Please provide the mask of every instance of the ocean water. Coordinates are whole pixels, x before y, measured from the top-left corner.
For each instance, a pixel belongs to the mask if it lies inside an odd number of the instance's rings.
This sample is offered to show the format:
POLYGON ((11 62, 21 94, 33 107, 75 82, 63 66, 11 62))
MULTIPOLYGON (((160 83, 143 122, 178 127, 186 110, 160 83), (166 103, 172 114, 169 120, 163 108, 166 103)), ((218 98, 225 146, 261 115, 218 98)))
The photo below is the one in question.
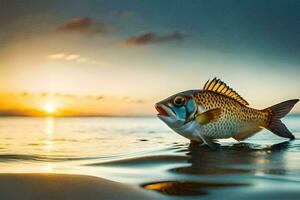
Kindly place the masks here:
POLYGON ((189 148, 188 141, 175 133, 155 117, 126 118, 114 117, 74 118, 38 118, 4 117, 0 118, 0 167, 1 173, 37 173, 41 172, 54 173, 64 173, 90 175, 105 178, 110 180, 132 185, 150 191, 164 199, 228 199, 251 199, 255 198, 262 199, 299 199, 300 193, 300 138, 300 116, 288 116, 283 121, 296 136, 295 140, 289 141, 264 130, 247 140, 240 143, 230 139, 219 141, 222 145, 219 151, 213 151, 205 146, 189 148))

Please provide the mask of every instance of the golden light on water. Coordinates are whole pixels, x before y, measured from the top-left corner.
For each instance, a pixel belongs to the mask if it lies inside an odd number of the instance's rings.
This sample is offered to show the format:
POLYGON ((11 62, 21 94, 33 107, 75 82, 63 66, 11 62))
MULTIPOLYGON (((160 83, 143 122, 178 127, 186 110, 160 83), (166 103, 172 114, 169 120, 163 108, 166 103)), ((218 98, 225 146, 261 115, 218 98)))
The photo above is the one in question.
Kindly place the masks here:
POLYGON ((52 114, 57 110, 57 106, 55 104, 51 103, 46 103, 48 104, 45 104, 43 108, 45 112, 46 111, 48 114, 52 114))
POLYGON ((46 153, 51 153, 52 150, 54 145, 53 141, 54 125, 54 119, 52 118, 46 118, 45 125, 44 134, 45 132, 45 138, 43 142, 44 144, 44 149, 46 153))

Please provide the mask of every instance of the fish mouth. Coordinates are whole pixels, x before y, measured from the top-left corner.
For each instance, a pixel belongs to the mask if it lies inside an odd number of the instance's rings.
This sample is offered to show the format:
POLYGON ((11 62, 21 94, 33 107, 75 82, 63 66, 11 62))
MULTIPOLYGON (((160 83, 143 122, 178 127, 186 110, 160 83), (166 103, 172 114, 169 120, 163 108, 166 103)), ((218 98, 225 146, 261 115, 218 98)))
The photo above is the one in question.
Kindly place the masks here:
POLYGON ((167 116, 169 116, 168 112, 161 106, 157 104, 156 103, 155 108, 158 112, 158 115, 167 116))

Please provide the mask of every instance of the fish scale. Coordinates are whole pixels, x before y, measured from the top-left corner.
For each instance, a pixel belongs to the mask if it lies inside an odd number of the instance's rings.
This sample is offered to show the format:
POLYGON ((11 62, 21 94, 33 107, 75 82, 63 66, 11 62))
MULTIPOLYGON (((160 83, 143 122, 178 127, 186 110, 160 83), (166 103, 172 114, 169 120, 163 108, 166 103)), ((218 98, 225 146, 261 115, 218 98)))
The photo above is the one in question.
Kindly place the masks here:
POLYGON ((216 108, 221 108, 222 112, 219 118, 215 121, 205 125, 203 125, 202 130, 203 134, 209 137, 214 138, 226 138, 231 137, 248 128, 252 128, 254 126, 260 126, 268 121, 268 115, 267 111, 262 111, 247 107, 241 104, 235 100, 227 97, 221 94, 216 93, 212 91, 200 91, 194 94, 194 96, 197 104, 200 109, 205 111, 216 108))

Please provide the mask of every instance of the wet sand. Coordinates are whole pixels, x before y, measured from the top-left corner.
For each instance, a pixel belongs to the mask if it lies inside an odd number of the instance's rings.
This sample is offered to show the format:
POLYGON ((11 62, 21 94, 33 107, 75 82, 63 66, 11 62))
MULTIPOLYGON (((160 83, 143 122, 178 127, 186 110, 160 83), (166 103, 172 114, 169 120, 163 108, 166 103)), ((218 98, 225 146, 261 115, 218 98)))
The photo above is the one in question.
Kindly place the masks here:
POLYGON ((147 192, 139 188, 134 187, 115 182, 100 178, 90 176, 58 174, 0 174, 0 200, 42 200, 81 200, 86 199, 93 200, 108 199, 112 200, 119 199, 126 200, 155 199, 154 195, 149 196, 147 192))

